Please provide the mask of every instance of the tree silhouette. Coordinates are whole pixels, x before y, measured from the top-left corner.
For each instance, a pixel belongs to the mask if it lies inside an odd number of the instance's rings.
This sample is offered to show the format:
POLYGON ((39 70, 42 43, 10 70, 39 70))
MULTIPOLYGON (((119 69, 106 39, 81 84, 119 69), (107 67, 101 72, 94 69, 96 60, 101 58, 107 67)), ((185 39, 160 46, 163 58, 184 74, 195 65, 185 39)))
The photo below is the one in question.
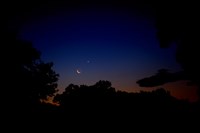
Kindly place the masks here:
POLYGON ((32 98, 35 98, 35 100, 40 99, 47 99, 47 96, 53 96, 53 95, 57 90, 56 91, 57 86, 58 74, 55 73, 52 69, 53 63, 46 63, 40 62, 33 67, 31 71, 29 71, 31 74, 31 85, 32 85, 30 90, 31 90, 30 94, 32 98))
POLYGON ((4 50, 8 52, 6 53, 9 55, 4 55, 3 62, 4 60, 4 80, 7 85, 5 88, 4 93, 7 94, 7 99, 5 103, 8 107, 13 109, 16 110, 22 110, 30 108, 28 107, 33 107, 38 105, 39 104, 41 99, 46 99, 48 95, 49 96, 52 96, 56 91, 58 76, 52 69, 53 63, 44 63, 40 58, 40 53, 34 48, 33 48, 31 43, 26 41, 21 40, 17 38, 17 34, 12 32, 5 32, 3 42, 4 40, 4 50))
POLYGON ((109 99, 115 94, 115 90, 112 86, 111 88, 111 82, 107 81, 104 81, 100 80, 100 81, 96 83, 97 84, 91 86, 81 85, 79 86, 71 84, 67 87, 66 87, 64 92, 61 94, 57 94, 54 99, 54 101, 59 103, 61 107, 66 107, 70 105, 71 105, 71 103, 79 105, 84 105, 88 104, 88 106, 94 102, 98 103, 101 102, 105 104, 108 102, 108 98, 109 99))
POLYGON ((172 96, 171 96, 169 92, 162 88, 160 88, 150 92, 141 91, 140 93, 131 93, 119 91, 116 92, 114 88, 111 87, 111 83, 108 81, 101 81, 101 80, 95 84, 90 86, 82 85, 79 86, 71 84, 68 86, 62 94, 58 94, 54 97, 54 101, 60 103, 59 110, 66 112, 67 117, 68 116, 79 113, 80 109, 85 114, 91 113, 91 111, 95 111, 92 113, 100 112, 106 116, 111 115, 115 112, 117 113, 121 113, 126 116, 127 115, 131 115, 135 113, 141 114, 143 112, 147 111, 152 113, 165 112, 169 113, 170 112, 189 112, 190 110, 188 101, 178 100, 172 96))
MULTIPOLYGON (((189 79, 199 86, 199 89, 200 87, 200 69, 199 60, 200 54, 200 50, 198 46, 199 42, 199 36, 197 33, 197 28, 199 25, 198 15, 199 9, 198 4, 191 2, 186 2, 172 1, 174 2, 170 1, 169 2, 165 2, 165 5, 163 5, 164 2, 160 3, 160 2, 154 5, 156 10, 156 16, 157 28, 158 32, 157 34, 160 41, 160 46, 163 47, 168 47, 172 44, 175 43, 177 46, 176 58, 177 62, 181 65, 189 79)), ((200 95, 200 89, 199 90, 199 97, 200 95)))

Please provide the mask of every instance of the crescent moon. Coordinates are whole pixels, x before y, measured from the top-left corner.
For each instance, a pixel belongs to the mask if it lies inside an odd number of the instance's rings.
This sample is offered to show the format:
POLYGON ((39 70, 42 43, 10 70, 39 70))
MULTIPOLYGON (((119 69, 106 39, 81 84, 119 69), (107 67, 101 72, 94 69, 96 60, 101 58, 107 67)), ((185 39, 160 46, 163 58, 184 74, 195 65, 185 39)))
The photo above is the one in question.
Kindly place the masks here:
POLYGON ((78 69, 76 70, 77 74, 80 74, 81 73, 78 69))

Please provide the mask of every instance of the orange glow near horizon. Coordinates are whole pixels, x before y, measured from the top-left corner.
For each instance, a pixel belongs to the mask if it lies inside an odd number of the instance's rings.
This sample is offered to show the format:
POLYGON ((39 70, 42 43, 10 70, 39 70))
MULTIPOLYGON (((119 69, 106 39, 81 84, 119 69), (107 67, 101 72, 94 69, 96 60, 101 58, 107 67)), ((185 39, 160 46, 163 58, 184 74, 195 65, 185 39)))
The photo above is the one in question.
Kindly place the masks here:
MULTIPOLYGON (((187 83, 189 81, 183 80, 184 81, 179 81, 165 84, 165 85, 154 87, 147 87, 149 88, 141 87, 137 87, 131 90, 136 90, 133 92, 147 91, 151 91, 159 88, 163 88, 168 91, 169 91, 172 96, 177 98, 178 99, 187 100, 191 102, 196 102, 198 99, 197 91, 198 87, 194 85, 192 86, 188 86, 187 83)), ((128 92, 132 92, 130 90, 130 88, 128 92)))
POLYGON ((188 86, 187 83, 189 81, 177 81, 179 82, 169 83, 164 86, 165 89, 166 87, 166 90, 170 91, 171 95, 174 96, 179 99, 186 99, 192 102, 194 102, 198 100, 198 98, 197 91, 198 87, 194 85, 192 86, 188 86))

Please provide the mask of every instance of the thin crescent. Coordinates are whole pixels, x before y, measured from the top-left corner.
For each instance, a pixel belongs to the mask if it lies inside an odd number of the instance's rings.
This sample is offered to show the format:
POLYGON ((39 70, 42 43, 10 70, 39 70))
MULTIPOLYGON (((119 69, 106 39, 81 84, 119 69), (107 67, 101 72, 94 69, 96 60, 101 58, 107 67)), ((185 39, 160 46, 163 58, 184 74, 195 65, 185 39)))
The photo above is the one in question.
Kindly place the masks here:
POLYGON ((78 69, 77 72, 79 75, 81 73, 78 69))

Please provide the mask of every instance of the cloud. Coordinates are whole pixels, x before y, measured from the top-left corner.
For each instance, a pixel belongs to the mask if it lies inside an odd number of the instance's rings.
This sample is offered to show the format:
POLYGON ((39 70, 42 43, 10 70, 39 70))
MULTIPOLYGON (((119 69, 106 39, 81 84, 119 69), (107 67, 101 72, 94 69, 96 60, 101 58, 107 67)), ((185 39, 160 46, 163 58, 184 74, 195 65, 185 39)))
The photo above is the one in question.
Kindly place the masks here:
POLYGON ((145 78, 137 81, 136 83, 139 84, 140 87, 152 87, 159 86, 165 84, 169 82, 173 82, 181 80, 186 80, 186 77, 184 72, 183 71, 172 73, 168 72, 168 70, 166 69, 161 69, 157 71, 159 72, 154 75, 150 77, 145 78))

